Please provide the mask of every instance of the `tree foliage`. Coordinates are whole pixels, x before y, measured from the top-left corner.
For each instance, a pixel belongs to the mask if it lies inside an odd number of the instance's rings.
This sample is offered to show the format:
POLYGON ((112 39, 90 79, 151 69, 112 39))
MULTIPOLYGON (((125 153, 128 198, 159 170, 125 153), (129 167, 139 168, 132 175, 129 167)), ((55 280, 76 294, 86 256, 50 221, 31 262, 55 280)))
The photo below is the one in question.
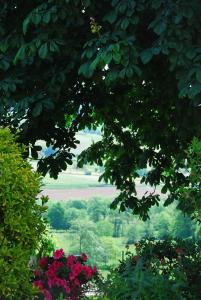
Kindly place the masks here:
POLYGON ((28 266, 31 257, 40 245, 46 226, 41 216, 46 208, 36 203, 37 197, 40 190, 40 179, 39 175, 31 170, 31 166, 22 158, 22 151, 17 144, 14 143, 14 139, 8 129, 0 129, 0 198, 1 202, 0 211, 0 299, 30 299, 33 292, 30 280, 30 270, 28 266))
POLYGON ((92 128, 102 124, 103 132, 103 140, 96 143, 81 155, 79 162, 80 166, 88 162, 106 166, 101 178, 116 185, 121 192, 111 207, 116 208, 120 203, 120 210, 130 208, 144 219, 148 216, 149 208, 159 202, 159 195, 152 193, 139 198, 136 194, 135 179, 138 175, 137 170, 151 166, 147 176, 142 176, 142 181, 153 186, 163 183, 162 193, 169 192, 166 205, 179 198, 178 187, 182 185, 189 186, 189 179, 180 170, 185 167, 186 150, 193 137, 200 138, 201 113, 200 108, 201 78, 201 61, 200 20, 201 6, 198 0, 189 1, 185 0, 114 0, 110 1, 80 0, 70 0, 26 1, 16 0, 3 2, 0 14, 0 86, 1 100, 0 104, 1 124, 9 124, 13 130, 19 129, 21 142, 32 144, 32 156, 36 158, 39 147, 35 145, 36 140, 41 139, 46 141, 47 146, 52 145, 55 153, 39 161, 38 168, 44 174, 48 172, 54 177, 72 163, 71 149, 76 147, 75 133, 85 127, 92 128))
POLYGON ((66 219, 64 210, 61 204, 59 203, 55 203, 57 204, 53 204, 48 211, 47 216, 47 218, 51 226, 55 229, 68 229, 69 227, 69 225, 66 219))

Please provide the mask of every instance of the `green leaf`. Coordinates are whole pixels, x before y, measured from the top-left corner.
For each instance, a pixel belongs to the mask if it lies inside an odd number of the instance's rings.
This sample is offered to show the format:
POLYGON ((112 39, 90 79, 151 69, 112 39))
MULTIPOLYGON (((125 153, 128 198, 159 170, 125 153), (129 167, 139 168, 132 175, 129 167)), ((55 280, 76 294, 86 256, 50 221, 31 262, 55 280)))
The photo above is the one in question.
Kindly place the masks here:
POLYGON ((121 22, 121 28, 122 30, 126 30, 129 25, 129 20, 130 19, 126 18, 121 22))
POLYGON ((50 22, 51 16, 50 12, 47 12, 43 17, 43 22, 47 24, 50 22))
POLYGON ((35 12, 33 12, 32 15, 31 19, 33 23, 33 24, 38 25, 40 23, 41 19, 41 15, 39 13, 35 12))
POLYGON ((86 7, 86 8, 90 6, 91 4, 91 0, 83 0, 84 7, 86 7))
POLYGON ((154 32, 159 35, 160 35, 166 30, 167 26, 167 24, 163 21, 158 23, 157 24, 154 28, 154 32))
POLYGON ((169 205, 174 202, 174 198, 170 196, 165 200, 164 205, 165 207, 169 205))
POLYGON ((160 47, 154 47, 152 48, 152 52, 154 55, 158 55, 160 53, 161 49, 160 47))
POLYGON ((42 106, 41 102, 39 102, 34 106, 34 110, 33 108, 32 113, 33 117, 36 117, 40 115, 42 111, 43 106, 42 106))
POLYGON ((164 185, 161 190, 161 193, 166 194, 167 192, 167 187, 168 186, 164 185))
POLYGON ((40 58, 45 59, 47 57, 48 53, 48 44, 46 43, 42 45, 39 49, 38 53, 40 58))
POLYGON ((5 59, 2 59, 0 62, 0 69, 4 70, 2 71, 7 71, 10 65, 5 59))
POLYGON ((129 78, 133 76, 133 69, 129 66, 126 70, 126 76, 129 78))
POLYGON ((142 71, 141 70, 138 66, 134 65, 133 68, 135 72, 138 76, 141 76, 142 75, 142 71))
POLYGON ((111 3, 113 7, 115 7, 119 1, 120 0, 112 0, 112 3, 111 3))
POLYGON ((107 84, 111 82, 113 82, 117 79, 118 75, 118 72, 112 71, 114 72, 109 72, 106 77, 107 84))
POLYGON ((9 86, 9 88, 11 92, 15 92, 16 91, 16 87, 15 83, 11 83, 9 86))
POLYGON ((152 7, 155 9, 160 9, 158 8, 162 5, 162 1, 160 0, 153 0, 152 3, 152 7))
POLYGON ((36 40, 35 41, 35 45, 38 49, 41 45, 41 41, 42 40, 38 39, 36 40))
POLYGON ((183 17, 180 13, 179 16, 178 14, 175 18, 175 24, 179 24, 181 21, 183 17))
POLYGON ((196 50, 193 48, 189 49, 191 50, 186 51, 185 56, 186 54, 186 57, 192 60, 196 55, 196 50))
POLYGON ((23 33, 26 34, 26 32, 27 32, 30 21, 30 16, 28 16, 23 22, 23 33))
POLYGON ((144 50, 142 53, 141 51, 140 57, 144 65, 145 64, 146 64, 152 59, 153 55, 152 51, 151 49, 148 49, 144 50))
POLYGON ((8 50, 9 44, 5 41, 1 41, 0 44, 0 51, 4 53, 8 50))
POLYGON ((127 2, 125 1, 126 2, 122 1, 121 1, 117 7, 116 9, 122 14, 124 14, 127 8, 127 2))
MULTIPOLYGON (((113 58, 116 63, 119 64, 121 60, 121 54, 118 52, 114 52, 112 55, 113 58)), ((108 61, 108 63, 109 63, 109 62, 108 61)))
POLYGON ((53 110, 55 107, 54 103, 52 99, 47 99, 43 101, 43 105, 46 109, 50 110, 53 110))
POLYGON ((117 17, 117 15, 115 11, 114 10, 112 11, 106 15, 105 16, 103 19, 103 21, 107 21, 112 24, 116 21, 117 17))
POLYGON ((123 79, 125 78, 126 70, 125 68, 121 70, 119 74, 119 77, 123 79))
POLYGON ((15 57, 14 58, 13 63, 16 64, 19 60, 23 60, 25 57, 26 48, 27 47, 24 46, 20 47, 20 48, 17 53, 15 57))
POLYGON ((81 74, 87 78, 90 78, 92 76, 93 72, 93 68, 91 66, 92 64, 89 65, 89 63, 84 63, 86 64, 82 64, 78 71, 78 75, 82 75, 81 74))
MULTIPOLYGON (((96 57, 95 61, 94 59, 93 62, 90 64, 90 68, 94 71, 97 67, 99 63, 99 57, 96 57)), ((81 65, 81 67, 82 67, 82 66, 81 65)), ((80 73, 79 72, 79 74, 80 74, 80 73)))
MULTIPOLYGON (((192 84, 192 85, 189 89, 189 93, 188 93, 190 97, 194 97, 201 92, 201 84, 199 83, 196 83, 192 84)), ((196 74, 197 76, 197 73, 196 74)))
POLYGON ((199 68, 196 72, 196 78, 200 84, 201 82, 201 68, 199 68))
POLYGON ((181 14, 185 17, 189 19, 191 19, 193 17, 194 13, 192 9, 193 8, 191 8, 187 5, 182 7, 181 8, 181 14))
POLYGON ((92 48, 90 48, 86 50, 85 53, 86 57, 89 59, 93 56, 93 52, 94 52, 92 48))
POLYGON ((53 52, 59 52, 60 51, 58 45, 53 41, 51 41, 50 44, 50 51, 53 52))

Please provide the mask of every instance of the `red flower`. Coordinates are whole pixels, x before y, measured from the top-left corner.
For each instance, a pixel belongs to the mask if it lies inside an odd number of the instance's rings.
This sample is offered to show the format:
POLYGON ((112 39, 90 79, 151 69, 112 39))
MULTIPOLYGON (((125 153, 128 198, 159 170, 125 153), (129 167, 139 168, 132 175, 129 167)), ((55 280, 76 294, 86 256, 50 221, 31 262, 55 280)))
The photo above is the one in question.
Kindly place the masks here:
POLYGON ((65 288, 67 294, 70 294, 71 290, 69 286, 67 284, 65 288))
POLYGON ((57 272, 59 268, 63 267, 65 265, 61 262, 56 260, 57 261, 55 261, 50 265, 48 269, 45 273, 48 277, 54 277, 56 276, 56 272, 57 272))
POLYGON ((74 283, 76 286, 80 286, 80 283, 78 279, 75 279, 74 283))
POLYGON ((48 278, 48 287, 51 288, 54 284, 54 279, 52 278, 48 278))
POLYGON ((84 253, 82 253, 81 256, 83 261, 86 262, 88 258, 86 254, 84 253))
POLYGON ((53 254, 54 259, 59 259, 64 256, 64 252, 63 249, 60 249, 56 250, 53 254))
POLYGON ((82 271, 83 266, 78 262, 76 264, 72 265, 72 270, 71 268, 73 275, 74 273, 75 277, 79 275, 82 271))
POLYGON ((34 286, 41 290, 45 289, 44 288, 44 287, 41 280, 35 280, 33 284, 34 284, 34 286))
POLYGON ((91 278, 94 272, 94 270, 93 270, 88 266, 83 266, 83 271, 84 271, 87 278, 91 278))
POLYGON ((51 294, 48 290, 45 289, 43 292, 45 298, 43 299, 48 300, 52 300, 53 298, 51 294))
POLYGON ((70 273, 69 277, 70 281, 73 281, 75 279, 75 275, 72 273, 70 273))
POLYGON ((41 268, 47 267, 46 266, 48 262, 48 258, 47 257, 44 257, 40 258, 38 263, 41 268))
POLYGON ((39 269, 35 269, 37 270, 34 270, 34 275, 38 277, 41 275, 41 271, 39 269))
POLYGON ((97 271, 96 267, 92 268, 84 264, 85 261, 87 261, 87 255, 83 253, 79 258, 73 255, 65 257, 62 249, 54 251, 53 257, 44 257, 39 260, 40 267, 34 271, 36 278, 40 278, 42 280, 35 280, 33 285, 40 290, 43 295, 44 300, 53 300, 53 296, 51 293, 55 288, 59 290, 65 298, 67 300, 76 300, 82 295, 84 290, 83 287, 93 276, 97 271), (43 270, 40 269, 43 268, 43 270))
POLYGON ((67 257, 67 264, 70 268, 76 261, 76 257, 72 255, 71 255, 67 257))

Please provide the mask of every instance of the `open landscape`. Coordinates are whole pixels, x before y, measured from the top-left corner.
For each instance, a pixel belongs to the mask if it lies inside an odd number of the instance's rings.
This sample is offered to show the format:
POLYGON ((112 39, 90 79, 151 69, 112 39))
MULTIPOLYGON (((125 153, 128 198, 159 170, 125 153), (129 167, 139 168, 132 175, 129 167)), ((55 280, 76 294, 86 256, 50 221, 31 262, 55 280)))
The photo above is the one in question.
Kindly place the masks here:
POLYGON ((201 0, 36 0, 3 0, 0 6, 0 300, 201 300, 201 0))
MULTIPOLYGON (((153 237, 161 239, 167 236, 190 237, 193 233, 194 229, 196 233, 196 224, 192 223, 188 218, 184 218, 176 209, 175 205, 164 208, 162 205, 158 208, 151 209, 151 221, 143 222, 138 218, 129 210, 125 213, 112 210, 109 207, 120 192, 113 186, 105 183, 98 180, 101 173, 99 169, 96 165, 88 165, 81 169, 77 167, 76 160, 80 152, 77 150, 73 165, 65 171, 61 172, 56 180, 47 175, 43 180, 43 189, 42 194, 49 196, 47 218, 50 225, 49 236, 55 247, 64 249, 67 254, 73 253, 77 255, 81 252, 86 252, 89 257, 89 262, 96 264, 105 276, 110 268, 118 265, 119 262, 126 251, 126 246, 129 245, 131 251, 135 253, 134 243, 145 237, 153 237), (183 228, 181 232, 178 227, 178 221, 183 228)), ((138 197, 153 193, 154 189, 150 186, 140 183, 140 176, 135 182, 138 197)), ((79 146, 82 150, 90 146, 97 135, 92 133, 88 134, 83 132, 78 135, 82 137, 82 142, 79 146)), ((161 193, 162 186, 158 186, 155 190, 164 201, 167 195, 161 193)))

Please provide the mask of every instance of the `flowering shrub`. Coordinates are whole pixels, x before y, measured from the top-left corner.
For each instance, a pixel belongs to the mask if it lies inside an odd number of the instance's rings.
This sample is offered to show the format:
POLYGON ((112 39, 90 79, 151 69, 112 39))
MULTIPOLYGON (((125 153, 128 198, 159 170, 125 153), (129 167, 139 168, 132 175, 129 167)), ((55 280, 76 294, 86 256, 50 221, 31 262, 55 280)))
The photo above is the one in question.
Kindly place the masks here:
POLYGON ((53 300, 62 297, 67 300, 75 300, 80 299, 84 292, 84 288, 88 282, 92 280, 97 274, 96 267, 91 267, 84 264, 87 262, 87 257, 84 253, 80 256, 76 256, 72 255, 66 257, 62 248, 54 252, 52 257, 43 257, 39 259, 37 268, 34 272, 34 286, 40 290, 41 298, 47 300, 53 300))
POLYGON ((201 241, 185 240, 172 240, 170 239, 159 241, 152 239, 144 239, 134 245, 136 252, 134 256, 128 249, 126 257, 116 269, 112 270, 108 276, 107 280, 99 283, 99 289, 102 294, 100 299, 119 300, 145 300, 152 299, 157 300, 161 299, 166 300, 172 299, 173 300, 196 300, 201 299, 201 288, 200 284, 201 280, 201 241))
POLYGON ((182 275, 186 285, 182 287, 181 292, 184 299, 201 299, 201 288, 200 284, 201 280, 201 241, 194 241, 190 239, 183 240, 181 239, 171 240, 173 239, 168 239, 161 241, 157 241, 153 239, 148 240, 144 239, 135 244, 137 254, 135 262, 132 258, 132 263, 135 264, 137 263, 138 259, 142 258, 144 262, 144 267, 151 270, 155 274, 159 273, 163 275, 166 279, 173 279, 174 282, 177 283, 177 276, 175 276, 175 271, 178 271, 182 275))

